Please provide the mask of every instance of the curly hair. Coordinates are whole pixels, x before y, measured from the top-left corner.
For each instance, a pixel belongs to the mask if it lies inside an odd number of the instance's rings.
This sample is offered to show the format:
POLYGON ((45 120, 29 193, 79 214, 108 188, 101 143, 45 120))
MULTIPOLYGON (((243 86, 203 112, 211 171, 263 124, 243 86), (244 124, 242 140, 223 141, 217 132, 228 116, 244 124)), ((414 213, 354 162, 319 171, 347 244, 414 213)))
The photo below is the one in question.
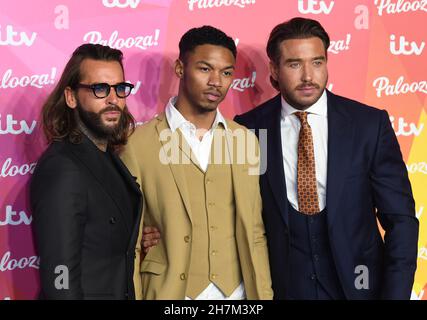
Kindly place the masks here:
MULTIPOLYGON (((320 38, 324 45, 326 57, 327 55, 327 50, 330 44, 330 39, 326 31, 318 21, 311 19, 299 17, 295 17, 274 27, 270 34, 266 48, 267 54, 270 59, 275 65, 279 65, 281 53, 280 46, 283 40, 296 39, 304 39, 312 37, 316 37, 320 38)), ((270 76, 270 82, 275 89, 279 90, 278 82, 270 76)))
POLYGON ((234 41, 231 37, 227 36, 224 32, 216 28, 211 26, 206 25, 198 28, 193 28, 187 31, 181 38, 179 44, 179 60, 184 61, 188 52, 193 52, 196 47, 200 45, 208 44, 220 46, 227 48, 231 51, 235 59, 237 55, 237 49, 234 41))
MULTIPOLYGON (((57 141, 67 139, 72 143, 77 144, 81 142, 83 134, 78 127, 74 114, 75 110, 68 107, 65 100, 64 91, 68 87, 75 89, 77 84, 81 81, 80 67, 83 60, 88 59, 107 61, 114 61, 118 62, 123 70, 123 56, 122 51, 98 44, 83 44, 74 51, 64 70, 58 83, 47 99, 42 108, 42 124, 44 132, 48 142, 57 141)), ((120 121, 118 133, 109 140, 109 146, 115 149, 126 144, 128 137, 132 134, 135 129, 135 120, 125 105, 120 121)))

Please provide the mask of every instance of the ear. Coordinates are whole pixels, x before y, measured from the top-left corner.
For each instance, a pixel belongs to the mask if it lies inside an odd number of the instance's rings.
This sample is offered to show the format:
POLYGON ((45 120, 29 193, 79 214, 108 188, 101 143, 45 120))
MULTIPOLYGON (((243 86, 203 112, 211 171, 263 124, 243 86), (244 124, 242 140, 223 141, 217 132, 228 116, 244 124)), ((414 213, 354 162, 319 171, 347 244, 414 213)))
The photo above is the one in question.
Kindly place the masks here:
POLYGON ((76 108, 77 104, 77 100, 75 96, 75 92, 70 88, 72 87, 67 86, 64 91, 64 95, 67 106, 73 109, 76 108))
POLYGON ((279 69, 278 71, 279 67, 272 61, 270 61, 269 64, 270 73, 272 78, 276 81, 278 81, 278 77, 279 69))
POLYGON ((183 62, 179 59, 178 58, 175 62, 175 74, 176 74, 178 78, 182 78, 184 73, 184 66, 183 62))

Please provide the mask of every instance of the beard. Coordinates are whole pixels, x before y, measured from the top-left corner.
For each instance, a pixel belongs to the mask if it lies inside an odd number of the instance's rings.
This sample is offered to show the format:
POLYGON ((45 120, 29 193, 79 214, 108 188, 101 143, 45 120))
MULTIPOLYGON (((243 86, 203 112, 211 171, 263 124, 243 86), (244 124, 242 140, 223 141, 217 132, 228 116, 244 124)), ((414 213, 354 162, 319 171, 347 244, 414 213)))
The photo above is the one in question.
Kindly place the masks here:
POLYGON ((82 106, 78 100, 76 108, 79 118, 86 127, 96 138, 111 141, 121 134, 124 128, 123 122, 124 122, 123 110, 121 110, 117 105, 113 105, 106 107, 97 113, 85 110, 82 106), (121 113, 119 119, 116 124, 111 125, 107 125, 103 122, 102 118, 102 114, 110 111, 116 111, 121 113))

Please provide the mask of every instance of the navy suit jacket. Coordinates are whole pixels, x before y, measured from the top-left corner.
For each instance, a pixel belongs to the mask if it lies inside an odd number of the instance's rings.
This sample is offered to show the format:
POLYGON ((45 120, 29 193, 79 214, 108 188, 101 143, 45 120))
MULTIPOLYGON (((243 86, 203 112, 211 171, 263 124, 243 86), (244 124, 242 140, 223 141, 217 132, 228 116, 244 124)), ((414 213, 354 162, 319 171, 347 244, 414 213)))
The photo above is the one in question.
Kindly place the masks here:
MULTIPOLYGON (((326 198, 328 232, 331 248, 339 279, 347 299, 409 299, 413 282, 417 259, 418 221, 415 215, 415 206, 407 173, 398 142, 386 112, 334 94, 327 90, 328 106, 328 139, 327 194, 326 198), (383 241, 377 223, 377 217, 386 234, 383 241), (365 285, 360 289, 360 282, 365 285)), ((273 290, 275 299, 284 299, 288 284, 289 274, 289 241, 288 206, 284 170, 280 128, 281 114, 281 100, 279 94, 258 107, 242 115, 235 117, 235 121, 251 129, 267 129, 267 156, 262 159, 267 167, 266 173, 260 177, 260 186, 263 203, 263 217, 267 234, 273 290)))

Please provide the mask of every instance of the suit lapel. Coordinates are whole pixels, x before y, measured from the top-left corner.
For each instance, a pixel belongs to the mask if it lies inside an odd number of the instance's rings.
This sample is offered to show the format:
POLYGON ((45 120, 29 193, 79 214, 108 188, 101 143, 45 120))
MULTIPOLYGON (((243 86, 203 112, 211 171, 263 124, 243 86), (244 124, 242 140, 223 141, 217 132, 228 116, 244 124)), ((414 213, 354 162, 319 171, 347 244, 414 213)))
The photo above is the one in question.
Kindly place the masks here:
POLYGON ((191 209, 188 191, 183 168, 183 162, 183 157, 189 157, 188 161, 191 161, 191 150, 189 146, 185 146, 181 145, 184 139, 182 135, 179 134, 178 129, 174 132, 171 131, 166 120, 164 113, 163 113, 156 117, 158 121, 156 127, 159 137, 170 137, 170 139, 163 140, 159 138, 159 140, 162 145, 163 151, 171 150, 172 154, 176 153, 179 150, 181 150, 182 154, 178 154, 177 157, 172 157, 173 160, 177 160, 175 164, 169 161, 169 166, 180 194, 188 215, 191 222, 191 209))
POLYGON ((281 119, 281 100, 280 95, 277 95, 275 99, 271 102, 274 106, 271 109, 269 114, 262 118, 263 123, 259 128, 267 128, 267 170, 266 172, 273 195, 280 210, 280 213, 285 223, 288 224, 288 214, 287 195, 285 177, 283 162, 282 144, 280 123, 281 119))
POLYGON ((326 205, 328 212, 328 224, 331 226, 337 214, 337 207, 340 200, 344 182, 345 182, 345 177, 349 167, 352 155, 351 151, 354 133, 353 126, 351 118, 346 111, 344 107, 337 104, 337 98, 331 93, 327 91, 328 97, 328 153, 327 176, 327 182, 326 205))
POLYGON ((82 143, 74 145, 75 147, 71 149, 75 156, 80 159, 81 163, 87 168, 89 173, 99 182, 100 186, 111 198, 120 212, 125 222, 126 228, 130 233, 132 229, 131 224, 132 218, 128 212, 124 212, 119 200, 114 189, 115 187, 108 178, 106 171, 106 169, 102 164, 104 163, 100 157, 96 146, 84 135, 82 143))
POLYGON ((124 179, 125 183, 127 183, 132 189, 134 191, 139 195, 137 196, 142 196, 140 189, 137 184, 136 181, 136 177, 132 176, 128 169, 120 159, 115 153, 111 153, 113 161, 120 174, 124 179))
POLYGON ((177 129, 175 133, 179 136, 179 148, 187 158, 190 161, 201 171, 204 172, 201 168, 200 164, 197 159, 190 146, 184 136, 181 130, 177 129))
POLYGON ((137 182, 136 181, 136 177, 132 176, 132 175, 128 169, 120 159, 115 153, 111 153, 112 158, 116 168, 117 168, 119 173, 123 178, 126 184, 130 186, 132 191, 135 192, 135 196, 138 198, 137 203, 135 220, 131 219, 134 213, 130 214, 127 212, 121 212, 129 220, 128 222, 130 226, 131 232, 131 239, 129 242, 128 250, 131 250, 136 242, 138 234, 139 228, 139 224, 141 219, 142 213, 142 202, 143 200, 141 191, 137 182))

